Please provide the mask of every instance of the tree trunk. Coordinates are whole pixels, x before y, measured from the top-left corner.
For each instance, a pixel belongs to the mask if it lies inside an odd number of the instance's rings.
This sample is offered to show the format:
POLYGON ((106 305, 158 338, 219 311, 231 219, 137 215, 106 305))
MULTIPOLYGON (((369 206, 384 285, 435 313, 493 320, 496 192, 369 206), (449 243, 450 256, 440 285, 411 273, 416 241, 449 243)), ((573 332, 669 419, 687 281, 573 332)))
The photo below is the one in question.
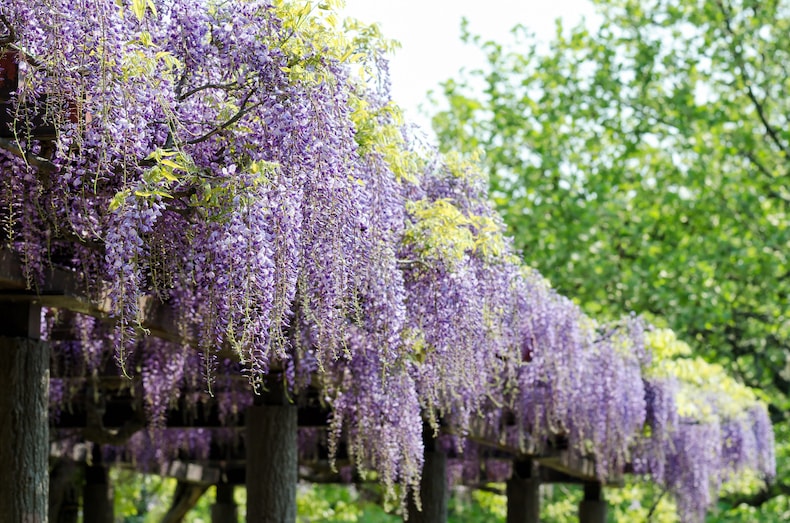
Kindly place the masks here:
POLYGON ((506 488, 507 496, 507 523, 538 523, 540 511, 539 498, 539 487, 540 483, 535 465, 529 461, 518 461, 514 463, 512 478, 508 480, 506 488))
POLYGON ((247 409, 245 443, 247 454, 247 521, 251 523, 294 523, 296 519, 296 490, 298 478, 297 431, 297 407, 290 405, 255 405, 247 409))
POLYGON ((416 505, 413 499, 409 497, 408 508, 408 521, 416 523, 443 523, 447 521, 448 509, 448 492, 446 466, 446 455, 442 452, 433 450, 433 442, 426 442, 425 459, 420 487, 421 511, 416 505))
POLYGON ((49 477, 48 466, 49 440, 48 404, 49 368, 49 345, 39 341, 40 308, 26 304, 0 303, 0 382, 3 388, 0 398, 0 468, 5 479, 0 490, 0 516, 3 520, 21 523, 42 523, 47 522, 49 477))

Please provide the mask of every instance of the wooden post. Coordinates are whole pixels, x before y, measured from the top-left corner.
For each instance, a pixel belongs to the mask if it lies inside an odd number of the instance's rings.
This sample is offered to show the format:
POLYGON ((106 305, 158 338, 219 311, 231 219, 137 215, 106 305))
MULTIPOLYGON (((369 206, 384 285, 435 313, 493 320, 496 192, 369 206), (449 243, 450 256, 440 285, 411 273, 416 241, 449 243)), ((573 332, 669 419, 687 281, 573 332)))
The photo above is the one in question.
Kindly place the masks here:
POLYGON ((77 485, 73 482, 66 491, 58 513, 56 519, 50 519, 50 523, 78 523, 79 515, 79 495, 77 485))
POLYGON ((74 511, 72 505, 76 496, 74 491, 77 477, 77 465, 71 457, 64 456, 54 460, 54 464, 51 469, 49 480, 48 506, 49 520, 52 523, 58 523, 70 520, 70 512, 78 512, 78 506, 76 511, 74 511))
POLYGON ((238 511, 233 496, 234 485, 226 484, 218 484, 216 487, 216 501, 211 510, 212 523, 238 523, 238 511))
POLYGON ((408 510, 409 522, 418 523, 443 523, 447 521, 448 507, 448 497, 449 491, 447 483, 447 459, 445 454, 435 448, 435 440, 431 437, 426 437, 425 450, 425 460, 420 487, 421 509, 419 510, 411 497, 408 503, 408 510))
POLYGON ((602 485, 599 483, 586 483, 584 487, 584 500, 580 503, 579 514, 579 523, 605 523, 607 514, 607 504, 604 499, 602 485))
POLYGON ((5 478, 0 489, 0 516, 3 520, 24 523, 42 523, 47 522, 49 478, 48 464, 49 444, 48 403, 49 371, 49 346, 39 340, 40 324, 40 306, 29 304, 0 302, 0 383, 3 389, 0 395, 0 468, 5 478))
POLYGON ((513 462, 513 473, 506 486, 507 500, 507 523, 538 523, 540 511, 539 496, 539 487, 540 483, 537 471, 537 465, 530 460, 519 460, 513 462))
MULTIPOLYGON (((107 468, 99 462, 95 460, 93 465, 86 467, 85 472, 85 484, 83 494, 83 505, 84 523, 112 523, 114 520, 114 507, 113 490, 110 484, 107 468)), ((94 461, 98 454, 94 453, 94 461)))
POLYGON ((270 379, 268 385, 269 391, 264 395, 256 397, 256 403, 247 409, 245 441, 247 470, 246 475, 247 497, 247 521, 251 523, 294 523, 296 519, 296 491, 298 479, 297 410, 285 396, 282 383, 276 379, 270 379))

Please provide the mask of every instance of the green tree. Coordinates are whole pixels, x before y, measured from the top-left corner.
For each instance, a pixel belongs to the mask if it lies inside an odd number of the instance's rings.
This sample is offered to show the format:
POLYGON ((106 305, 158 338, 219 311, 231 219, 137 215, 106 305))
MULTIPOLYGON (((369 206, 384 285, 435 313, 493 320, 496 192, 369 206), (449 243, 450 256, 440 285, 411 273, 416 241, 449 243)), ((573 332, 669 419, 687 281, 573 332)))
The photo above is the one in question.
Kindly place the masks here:
POLYGON ((790 2, 783 0, 619 0, 597 3, 602 22, 594 30, 583 24, 566 31, 559 23, 552 43, 542 47, 524 28, 516 27, 508 44, 480 40, 463 29, 463 38, 487 54, 487 67, 443 83, 442 105, 432 120, 442 149, 473 155, 480 151, 492 184, 492 194, 526 260, 546 275, 560 292, 577 299, 586 310, 600 318, 635 310, 667 324, 709 359, 725 363, 745 384, 762 389, 769 398, 777 432, 778 476, 773 485, 749 497, 724 499, 716 518, 748 519, 748 508, 734 508, 741 501, 783 521, 790 491, 786 440, 790 386, 790 317, 787 304, 790 285, 788 210, 790 199, 790 2))

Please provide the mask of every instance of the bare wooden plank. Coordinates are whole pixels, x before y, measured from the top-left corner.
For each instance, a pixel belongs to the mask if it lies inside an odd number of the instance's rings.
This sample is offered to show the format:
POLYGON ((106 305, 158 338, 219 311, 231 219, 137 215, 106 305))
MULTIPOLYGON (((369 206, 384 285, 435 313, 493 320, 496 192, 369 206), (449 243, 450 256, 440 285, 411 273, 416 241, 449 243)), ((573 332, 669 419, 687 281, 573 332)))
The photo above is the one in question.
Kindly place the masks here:
MULTIPOLYGON (((585 482, 597 483, 601 481, 596 472, 596 466, 594 457, 588 456, 581 456, 577 453, 569 449, 564 449, 540 456, 534 458, 542 467, 546 467, 585 482)), ((623 485, 624 481, 622 474, 613 474, 603 480, 604 485, 615 487, 623 485)))

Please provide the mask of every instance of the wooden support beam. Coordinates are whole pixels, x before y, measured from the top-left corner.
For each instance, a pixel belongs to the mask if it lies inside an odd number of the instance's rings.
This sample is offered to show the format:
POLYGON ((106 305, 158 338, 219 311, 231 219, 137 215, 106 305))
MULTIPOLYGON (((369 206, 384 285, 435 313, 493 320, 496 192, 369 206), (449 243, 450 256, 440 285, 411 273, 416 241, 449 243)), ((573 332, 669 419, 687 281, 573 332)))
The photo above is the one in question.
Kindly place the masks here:
POLYGON ((10 304, 0 301, 0 383, 4 384, 0 398, 0 469, 5 479, 0 490, 0 516, 3 520, 25 523, 43 523, 47 521, 49 480, 48 461, 49 439, 48 414, 49 360, 49 345, 39 341, 40 307, 30 304, 10 304))
POLYGON ((176 478, 181 482, 199 485, 209 486, 219 482, 222 472, 220 468, 193 463, 189 463, 181 461, 173 461, 166 465, 162 471, 162 476, 176 478))
POLYGON ((114 504, 113 489, 111 485, 107 468, 98 459, 98 452, 94 452, 94 464, 86 467, 85 472, 85 484, 83 492, 83 518, 84 523, 112 523, 114 520, 114 504))
MULTIPOLYGON (((170 428, 243 428, 245 424, 245 412, 238 413, 233 426, 221 422, 216 402, 208 398, 205 402, 194 405, 188 405, 182 401, 176 407, 169 409, 165 415, 165 427, 170 428)), ((102 426, 108 429, 116 429, 124 426, 129 422, 140 418, 140 413, 135 411, 134 398, 116 395, 106 398, 103 406, 105 410, 102 417, 102 426)), ((59 429, 79 429, 87 427, 87 416, 85 402, 81 401, 81 396, 73 396, 69 409, 60 413, 57 420, 52 420, 52 427, 59 429)), ((298 426, 321 428, 327 426, 331 410, 316 406, 298 406, 298 426)))
MULTIPOLYGON (((481 420, 478 425, 473 424, 472 433, 467 436, 472 441, 495 452, 490 457, 501 458, 532 459, 539 463, 543 483, 581 483, 598 481, 594 456, 581 456, 577 450, 570 447, 566 437, 559 435, 549 438, 545 445, 537 445, 533 442, 528 444, 527 449, 499 442, 499 438, 488 430, 481 420)), ((610 486, 622 486, 624 482, 622 473, 614 473, 605 479, 605 485, 610 486)), ((453 434, 449 430, 444 433, 453 434)))
POLYGON ((72 504, 74 496, 73 494, 77 471, 77 466, 76 462, 68 457, 58 457, 53 460, 54 463, 50 472, 48 509, 49 517, 49 521, 57 523, 64 519, 70 519, 68 513, 72 512, 70 505, 72 504))
POLYGON ((447 456, 435 447, 435 440, 430 436, 426 441, 424 457, 424 463, 420 488, 420 495, 421 507, 417 506, 413 498, 409 498, 408 509, 409 521, 415 523, 443 523, 447 521, 448 509, 449 489, 447 479, 447 456))
MULTIPOLYGON (((7 249, 0 249, 0 301, 13 303, 20 307, 30 304, 67 310, 92 316, 108 321, 113 321, 110 317, 111 307, 108 297, 92 298, 86 294, 79 277, 75 272, 64 269, 54 268, 46 269, 44 281, 35 289, 30 289, 18 256, 7 249)), ((144 296, 140 299, 141 329, 155 336, 178 343, 184 343, 197 346, 193 337, 185 336, 182 329, 178 328, 178 319, 174 310, 168 304, 162 303, 156 296, 144 296)), ((233 357, 232 351, 222 352, 222 357, 233 357)))
POLYGON ((216 485, 216 501, 211 510, 212 523, 238 523, 238 508, 234 500, 233 495, 234 488, 233 485, 222 483, 216 485))
POLYGON ((160 523, 180 523, 186 515, 197 503, 208 488, 208 485, 199 485, 191 483, 178 482, 173 496, 173 500, 171 506, 168 511, 162 519, 160 523))
MULTIPOLYGON (((296 490, 298 479, 297 410, 284 396, 282 385, 271 379, 267 387, 266 404, 256 404, 246 410, 246 425, 245 442, 247 453, 247 520, 256 523, 296 523, 296 490)), ((255 398, 263 403, 264 397, 255 398)))
POLYGON ((513 463, 513 474, 506 484, 507 502, 507 523, 538 523, 540 512, 539 493, 540 479, 537 464, 529 460, 520 460, 513 463))
MULTIPOLYGON (((572 449, 561 449, 547 452, 541 455, 534 456, 533 459, 539 463, 541 467, 552 469, 564 475, 576 478, 576 482, 582 482, 586 483, 599 481, 596 471, 596 464, 593 457, 586 456, 582 456, 576 451, 572 449)), ((606 485, 613 486, 621 486, 624 480, 621 474, 613 474, 605 480, 606 485)))
POLYGON ((579 523, 605 523, 607 518, 607 504, 603 496, 603 488, 601 484, 597 482, 585 483, 584 490, 584 499, 581 501, 579 509, 579 523))

